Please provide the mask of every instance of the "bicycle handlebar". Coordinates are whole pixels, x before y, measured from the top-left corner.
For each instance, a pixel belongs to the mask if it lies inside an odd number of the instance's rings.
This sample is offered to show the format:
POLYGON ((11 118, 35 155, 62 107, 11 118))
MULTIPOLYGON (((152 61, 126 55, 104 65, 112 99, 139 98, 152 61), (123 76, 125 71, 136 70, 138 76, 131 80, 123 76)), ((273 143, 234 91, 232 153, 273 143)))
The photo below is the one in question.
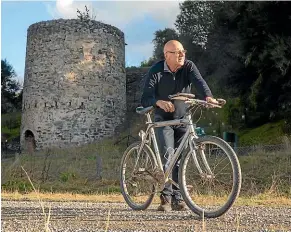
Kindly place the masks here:
POLYGON ((183 93, 177 93, 179 94, 169 95, 169 99, 174 100, 181 100, 185 102, 186 103, 190 104, 192 106, 198 105, 207 108, 213 107, 222 108, 222 107, 226 102, 226 100, 220 98, 215 100, 219 101, 218 102, 218 104, 211 103, 204 100, 194 99, 195 95, 191 94, 183 93))
POLYGON ((195 105, 199 105, 204 107, 207 108, 214 107, 218 108, 222 108, 222 107, 225 103, 226 101, 224 99, 218 99, 216 100, 220 103, 218 104, 210 103, 204 100, 194 99, 188 99, 190 100, 186 100, 185 103, 188 103, 193 106, 195 105), (223 100, 223 103, 222 101, 223 100))

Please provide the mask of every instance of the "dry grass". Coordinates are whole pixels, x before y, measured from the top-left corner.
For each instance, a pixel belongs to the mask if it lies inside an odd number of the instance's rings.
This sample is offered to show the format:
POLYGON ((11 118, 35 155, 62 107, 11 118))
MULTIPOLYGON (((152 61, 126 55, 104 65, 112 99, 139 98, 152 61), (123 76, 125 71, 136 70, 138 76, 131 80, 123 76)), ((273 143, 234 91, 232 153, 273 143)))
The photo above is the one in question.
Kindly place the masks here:
MULTIPOLYGON (((121 203, 125 203, 123 196, 120 194, 98 194, 100 195, 93 194, 87 195, 83 194, 65 193, 39 193, 31 192, 26 194, 22 194, 18 192, 12 192, 5 192, 5 191, 1 193, 2 199, 9 200, 26 200, 37 201, 40 197, 44 201, 63 201, 61 202, 70 201, 79 201, 98 202, 121 203)), ((291 207, 291 197, 278 196, 269 194, 260 194, 250 197, 239 197, 234 205, 239 206, 270 206, 268 207, 282 206, 291 207)), ((212 198, 213 202, 208 202, 213 204, 216 203, 222 203, 225 198, 220 198, 212 198)), ((203 196, 195 197, 196 203, 203 202, 203 196)), ((159 204, 159 199, 157 195, 154 199, 153 204, 159 204)))
POLYGON ((46 214, 44 204, 39 195, 39 191, 37 190, 36 189, 29 176, 25 169, 21 166, 22 169, 25 173, 37 197, 37 199, 41 207, 44 218, 44 231, 46 232, 50 232, 49 225, 50 221, 50 217, 51 207, 49 206, 48 214, 46 214))
MULTIPOLYGON (((22 154, 13 158, 2 160, 1 177, 3 196, 18 196, 23 193, 25 197, 34 194, 31 185, 24 174, 21 167, 24 168, 36 187, 40 192, 44 198, 54 198, 57 200, 68 199, 72 199, 76 200, 84 198, 91 199, 96 198, 96 201, 104 201, 104 196, 110 196, 111 201, 123 201, 120 193, 119 180, 120 166, 121 158, 126 147, 126 139, 115 145, 118 138, 105 140, 99 143, 91 144, 82 147, 62 149, 51 149, 41 152, 37 152, 33 154, 22 154), (97 175, 100 174, 101 178, 97 175)), ((291 150, 283 152, 271 153, 261 153, 244 156, 239 157, 243 176, 242 188, 239 200, 244 204, 264 204, 263 202, 273 205, 272 200, 275 199, 280 202, 290 198, 291 194, 291 150), (244 202, 246 198, 248 203, 244 202)), ((119 139, 124 137, 127 133, 120 135, 119 139)), ((204 199, 198 196, 197 201, 204 199)), ((214 198, 213 201, 217 202, 219 198, 214 198)), ((132 134, 138 134, 135 130, 132 134)))
POLYGON ((43 191, 56 192, 79 192, 83 193, 100 192, 109 192, 116 191, 118 180, 120 162, 122 154, 126 146, 122 143, 117 146, 113 146, 111 142, 100 144, 91 144, 83 147, 63 149, 52 149, 32 154, 23 154, 14 158, 6 159, 2 161, 1 178, 2 186, 2 190, 11 191, 30 192, 32 189, 20 166, 24 167, 30 177, 38 188, 43 191))

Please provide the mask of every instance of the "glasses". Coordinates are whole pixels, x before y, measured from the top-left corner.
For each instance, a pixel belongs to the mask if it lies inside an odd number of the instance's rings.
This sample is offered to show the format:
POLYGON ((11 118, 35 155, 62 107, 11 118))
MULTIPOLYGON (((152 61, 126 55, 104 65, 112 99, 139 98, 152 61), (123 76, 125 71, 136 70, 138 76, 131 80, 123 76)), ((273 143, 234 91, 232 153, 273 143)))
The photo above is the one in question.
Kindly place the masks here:
POLYGON ((180 50, 178 51, 167 51, 166 54, 168 52, 169 53, 177 55, 184 54, 188 51, 186 50, 180 50))

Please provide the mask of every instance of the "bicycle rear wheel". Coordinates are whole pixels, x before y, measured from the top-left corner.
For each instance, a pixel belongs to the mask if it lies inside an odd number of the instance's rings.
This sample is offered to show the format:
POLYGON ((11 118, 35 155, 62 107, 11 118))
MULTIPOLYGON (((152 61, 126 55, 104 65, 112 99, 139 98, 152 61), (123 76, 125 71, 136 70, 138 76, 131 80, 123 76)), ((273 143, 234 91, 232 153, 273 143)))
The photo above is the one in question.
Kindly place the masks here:
POLYGON ((179 181, 182 195, 188 207, 196 214, 209 218, 219 217, 228 211, 235 201, 239 194, 241 186, 241 171, 238 159, 232 148, 223 140, 217 137, 211 136, 205 136, 195 140, 196 145, 195 152, 190 152, 186 155, 182 157, 179 170, 179 181))
POLYGON ((145 210, 151 203, 155 194, 157 185, 157 181, 155 178, 155 174, 158 166, 157 165, 156 159, 150 147, 145 145, 139 155, 138 153, 141 143, 137 142, 130 145, 126 150, 122 158, 121 165, 120 181, 121 189, 122 194, 125 200, 130 207, 135 210, 145 210))

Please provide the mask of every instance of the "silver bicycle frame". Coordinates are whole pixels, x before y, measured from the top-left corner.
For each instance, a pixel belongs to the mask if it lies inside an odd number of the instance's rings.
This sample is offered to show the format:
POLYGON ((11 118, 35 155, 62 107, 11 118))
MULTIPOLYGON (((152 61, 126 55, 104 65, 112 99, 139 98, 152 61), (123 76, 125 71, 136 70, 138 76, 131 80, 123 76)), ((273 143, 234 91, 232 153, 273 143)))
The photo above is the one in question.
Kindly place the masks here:
MULTIPOLYGON (((176 183, 169 177, 175 164, 184 148, 187 142, 188 142, 193 159, 201 175, 203 171, 200 166, 196 155, 196 151, 193 146, 193 139, 197 139, 198 137, 195 131, 195 128, 192 119, 191 114, 187 114, 185 118, 158 122, 152 122, 151 118, 150 113, 146 113, 147 120, 145 124, 149 124, 145 133, 142 137, 142 142, 138 153, 139 155, 143 147, 147 140, 148 135, 149 137, 148 141, 152 141, 155 152, 158 168, 163 171, 163 166, 155 134, 154 128, 161 127, 176 125, 187 125, 187 129, 185 134, 184 134, 181 142, 179 146, 171 156, 168 167, 164 170, 165 178, 165 183, 170 181, 170 182, 178 187, 178 184, 176 183)), ((204 156, 203 161, 205 165, 209 167, 203 152, 201 155, 204 156)))

